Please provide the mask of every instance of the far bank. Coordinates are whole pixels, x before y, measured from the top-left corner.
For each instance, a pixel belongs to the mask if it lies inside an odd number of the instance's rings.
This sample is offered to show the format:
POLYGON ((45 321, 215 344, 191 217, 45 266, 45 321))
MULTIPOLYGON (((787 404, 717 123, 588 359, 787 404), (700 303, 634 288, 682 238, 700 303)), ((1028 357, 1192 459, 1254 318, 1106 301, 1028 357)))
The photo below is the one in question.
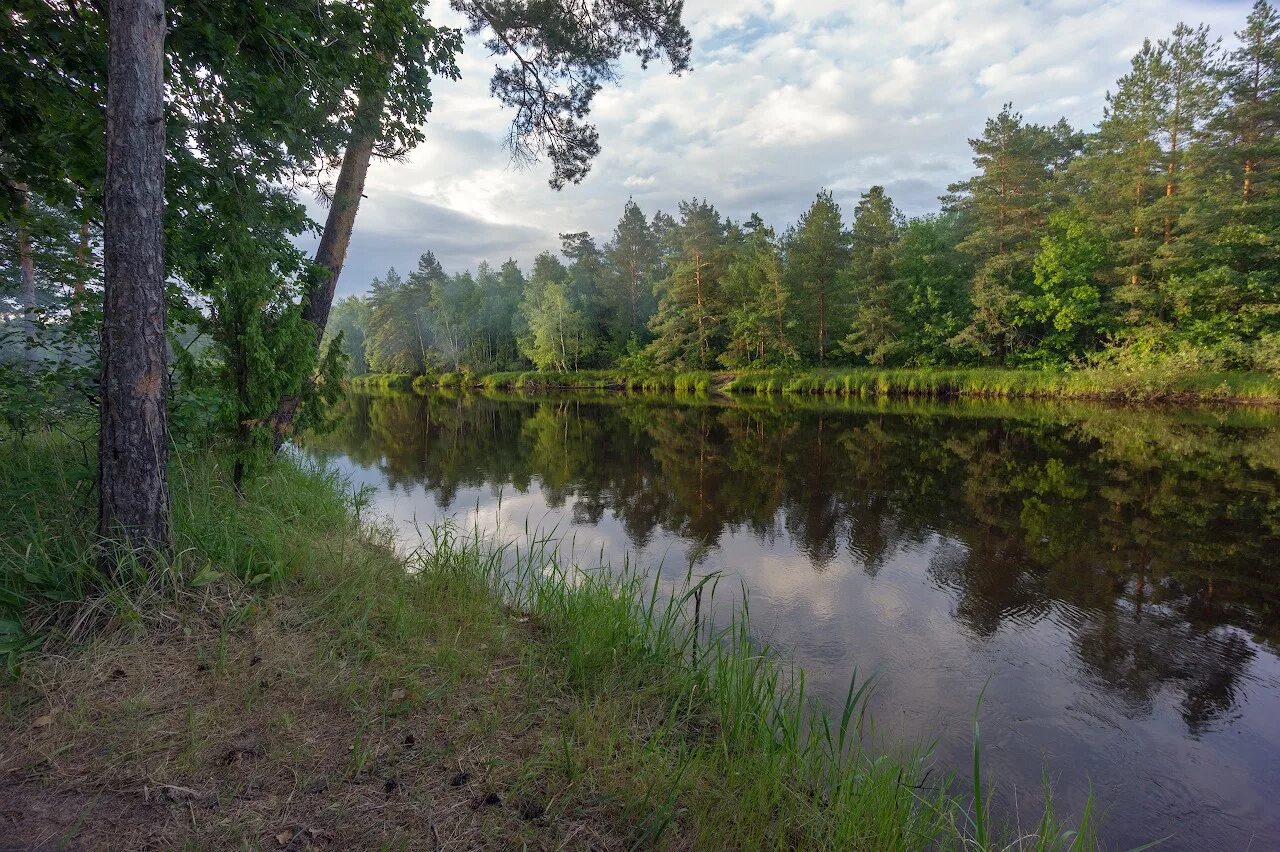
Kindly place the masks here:
POLYGON ((416 375, 400 373, 359 375, 349 380, 352 387, 369 390, 427 390, 433 388, 458 388, 529 391, 554 390, 602 390, 744 395, 815 395, 857 398, 883 397, 1095 400, 1120 403, 1280 405, 1280 377, 1266 373, 1240 372, 1189 372, 1155 367, 1132 371, 1093 369, 1070 371, 1041 371, 986 368, 916 368, 886 369, 862 368, 787 370, 656 372, 601 370, 569 372, 520 371, 484 373, 451 372, 416 375))

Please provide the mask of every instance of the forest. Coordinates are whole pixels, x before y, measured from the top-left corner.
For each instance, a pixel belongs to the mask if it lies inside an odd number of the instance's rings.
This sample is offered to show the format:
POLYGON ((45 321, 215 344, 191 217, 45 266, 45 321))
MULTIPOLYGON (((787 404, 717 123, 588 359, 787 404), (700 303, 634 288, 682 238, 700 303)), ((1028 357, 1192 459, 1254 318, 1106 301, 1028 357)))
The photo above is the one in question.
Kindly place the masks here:
MULTIPOLYGON (((983 723, 996 728, 996 752, 1027 716, 981 715, 986 670, 972 676, 959 763, 938 761, 932 746, 872 737, 870 668, 841 670, 843 704, 807 693, 803 663, 753 629, 748 606, 713 609, 717 584, 737 585, 731 562, 669 582, 648 566, 565 560, 548 537, 508 543, 442 516, 424 527, 376 508, 377 478, 425 493, 423 462, 449 463, 433 490, 489 486, 486 464, 508 463, 521 487, 617 514, 628 531, 681 530, 708 547, 727 529, 788 530, 824 563, 838 545, 873 551, 884 514, 858 504, 878 482, 905 535, 974 541, 975 562, 935 567, 924 579, 956 604, 968 643, 1000 638, 1003 615, 1049 599, 1118 612, 1079 642, 1090 677, 1123 685, 1150 674, 1129 705, 1180 689, 1179 727, 1211 737, 1274 658, 1275 433, 1227 441, 1254 421, 1220 405, 1195 413, 1221 426, 1212 437, 1103 406, 1080 422, 1020 424, 1015 416, 972 430, 930 414, 905 420, 896 436, 848 399, 842 426, 809 399, 748 401, 686 389, 769 388, 792 369, 861 397, 889 372, 1011 373, 1062 387, 1092 368, 1262 381, 1258 399, 1280 400, 1280 12, 1258 0, 1233 41, 1185 24, 1140 49, 1093 130, 1030 122, 1008 104, 972 139, 974 174, 947 187, 938 214, 906 218, 882 185, 843 205, 825 189, 791 226, 717 210, 708 186, 664 212, 627 200, 611 234, 568 232, 525 267, 512 258, 447 270, 425 244, 417 267, 356 283, 342 278, 372 162, 409 159, 455 100, 440 95, 477 67, 507 119, 505 160, 547 163, 550 192, 582 182, 606 143, 591 116, 597 94, 631 74, 694 71, 683 0, 448 0, 352 0, 8 0, 0 17, 0 743, 0 818, 21 848, 496 848, 1095 849, 1101 829, 1091 785, 1075 789, 1062 816, 1049 785, 1024 807, 1004 808, 983 768, 983 723), (500 392, 555 389, 541 377, 593 370, 635 376, 676 393, 646 414, 620 393, 594 414, 500 392), (349 395, 358 377, 456 387, 483 373, 490 393, 349 395), (1134 644, 1111 632, 1130 606, 1149 621, 1134 644), (1210 632, 1221 625, 1257 633, 1221 644, 1210 632), (1152 647, 1150 667, 1129 666, 1130 648, 1152 647), (626 469, 591 468, 611 453, 626 469)), ((1190 822, 1207 813, 1170 798, 1150 819, 1190 822)), ((1236 794, 1187 749, 1177 770, 1236 794)), ((1182 778, 1133 775, 1133 789, 1183 789, 1182 778)), ((1238 747, 1267 763, 1272 739, 1232 737, 1238 747)))
POLYGON ((352 373, 485 372, 529 367, 549 372, 611 367, 640 371, 847 366, 895 367, 990 366, 1039 369, 1155 364, 1183 370, 1277 372, 1280 357, 1280 14, 1259 0, 1229 51, 1206 27, 1178 24, 1166 38, 1146 42, 1106 98, 1102 119, 1094 130, 1031 123, 1008 104, 971 141, 975 175, 948 186, 937 215, 905 218, 882 186, 872 186, 847 211, 823 190, 796 222, 779 230, 756 215, 734 222, 703 197, 680 202, 674 211, 647 213, 629 199, 612 234, 567 233, 523 271, 514 260, 481 263, 475 271, 445 271, 430 250, 407 275, 394 269, 370 282, 367 295, 346 297, 335 306, 328 335, 341 338, 352 373))

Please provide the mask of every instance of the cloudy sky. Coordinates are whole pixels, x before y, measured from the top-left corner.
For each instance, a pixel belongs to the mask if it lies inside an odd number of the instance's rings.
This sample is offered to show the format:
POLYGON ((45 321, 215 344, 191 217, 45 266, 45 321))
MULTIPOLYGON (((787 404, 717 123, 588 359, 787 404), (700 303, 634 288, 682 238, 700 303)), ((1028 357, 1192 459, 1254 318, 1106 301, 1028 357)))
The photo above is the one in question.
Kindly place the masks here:
MULTIPOLYGON (((619 86, 601 91, 593 111, 604 148, 586 181, 556 193, 547 186, 548 164, 514 167, 501 143, 510 117, 487 93, 494 62, 474 39, 461 59, 462 81, 438 83, 427 141, 404 162, 373 165, 339 290, 358 293, 391 265, 407 273, 424 250, 434 250, 449 272, 514 257, 525 266, 538 251, 559 246, 558 233, 587 230, 606 240, 630 195, 649 213, 674 210, 679 200, 702 195, 735 220, 757 211, 779 229, 798 218, 820 188, 830 188, 847 212, 869 186, 881 183, 908 214, 930 213, 947 184, 971 172, 967 139, 980 133, 984 120, 1010 101, 1030 120, 1048 122, 1064 116, 1080 127, 1093 127, 1100 117, 1105 92, 1124 71, 1143 37, 1163 38, 1178 20, 1207 24, 1226 39, 1241 26, 1250 4, 1247 0, 765 0, 686 0, 685 19, 694 37, 693 70, 680 77, 628 67, 619 86)), ((442 8, 439 23, 460 23, 442 8)))

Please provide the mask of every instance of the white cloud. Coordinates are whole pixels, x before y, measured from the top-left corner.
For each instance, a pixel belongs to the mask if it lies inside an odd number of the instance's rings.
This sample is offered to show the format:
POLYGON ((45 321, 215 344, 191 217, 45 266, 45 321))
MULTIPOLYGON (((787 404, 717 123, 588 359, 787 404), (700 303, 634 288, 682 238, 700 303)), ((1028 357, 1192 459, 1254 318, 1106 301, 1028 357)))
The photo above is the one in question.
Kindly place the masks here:
POLYGON ((1034 121, 1052 121, 1063 115, 1078 126, 1091 127, 1100 117, 1104 96, 1144 37, 1162 38, 1178 20, 1209 23, 1224 38, 1242 25, 1249 0, 750 0, 687 0, 685 16, 695 40, 692 72, 678 78, 628 63, 621 86, 602 90, 593 113, 604 149, 584 183, 555 193, 545 185, 549 166, 512 167, 502 144, 510 116, 487 93, 493 62, 474 38, 461 60, 462 81, 438 81, 427 141, 403 163, 379 163, 372 168, 341 290, 359 291, 386 266, 411 267, 422 250, 433 249, 453 269, 513 256, 527 263, 539 249, 559 246, 558 232, 589 230, 603 239, 610 233, 629 195, 647 211, 673 210, 680 199, 703 195, 734 219, 758 211, 778 227, 795 220, 821 187, 831 187, 847 211, 870 185, 884 183, 901 207, 914 214, 937 209, 937 196, 971 169, 967 141, 1008 100, 1034 121))

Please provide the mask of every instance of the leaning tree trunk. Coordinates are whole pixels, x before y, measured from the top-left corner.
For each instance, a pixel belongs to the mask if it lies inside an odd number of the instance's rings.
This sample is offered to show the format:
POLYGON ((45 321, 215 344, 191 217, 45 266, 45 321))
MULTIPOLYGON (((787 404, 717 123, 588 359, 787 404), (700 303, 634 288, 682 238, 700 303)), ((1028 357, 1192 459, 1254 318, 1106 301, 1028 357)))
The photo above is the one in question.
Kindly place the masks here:
POLYGON ((83 309, 85 296, 86 283, 90 275, 90 223, 84 213, 79 232, 79 241, 76 257, 77 261, 75 274, 72 286, 73 290, 70 311, 73 316, 79 315, 83 309))
POLYGON ((109 0, 109 60, 106 133, 107 151, 103 240, 105 285, 101 351, 102 365, 99 474, 100 496, 99 533, 114 545, 104 550, 104 566, 115 571, 122 549, 134 552, 145 564, 152 565, 170 551, 169 496, 167 480, 166 327, 163 229, 164 187, 164 61, 165 13, 163 0, 109 0))
MULTIPOLYGON (((353 132, 344 155, 320 242, 314 260, 317 270, 303 299, 303 318, 313 325, 317 352, 323 340, 337 285, 345 260, 377 137, 377 129, 384 102, 383 95, 363 95, 358 106, 353 132)), ((285 396, 271 419, 276 449, 280 447, 292 428, 293 421, 302 402, 299 396, 285 396)))
POLYGON ((19 213, 17 233, 20 265, 21 289, 20 295, 23 312, 23 334, 28 363, 34 367, 36 360, 35 340, 37 323, 37 304, 33 250, 29 226, 30 212, 29 193, 26 184, 16 184, 15 188, 19 196, 19 213))
MULTIPOLYGON (((361 121, 350 140, 344 156, 321 238, 314 261, 319 268, 317 276, 305 296, 302 316, 314 326, 317 346, 323 337, 342 268, 349 245, 376 139, 376 127, 373 122, 361 121)), ((375 115, 381 112, 381 98, 376 106, 375 115)), ((362 99, 360 113, 366 113, 366 105, 362 99)))

